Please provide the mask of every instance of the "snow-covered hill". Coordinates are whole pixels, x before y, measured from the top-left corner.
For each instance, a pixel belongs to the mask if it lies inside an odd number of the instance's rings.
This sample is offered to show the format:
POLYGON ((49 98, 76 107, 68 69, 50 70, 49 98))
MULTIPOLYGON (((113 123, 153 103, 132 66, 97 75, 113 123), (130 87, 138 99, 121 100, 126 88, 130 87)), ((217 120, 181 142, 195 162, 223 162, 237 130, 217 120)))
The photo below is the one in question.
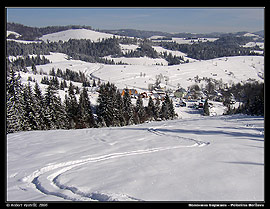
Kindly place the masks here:
MULTIPOLYGON (((263 82, 264 72, 264 56, 242 56, 218 58, 210 60, 200 61, 171 66, 151 65, 144 65, 145 62, 150 64, 151 58, 138 58, 134 65, 110 65, 95 63, 90 63, 78 60, 68 60, 66 55, 59 53, 51 53, 51 55, 46 55, 44 56, 52 62, 48 64, 36 66, 38 71, 42 70, 44 72, 48 73, 52 68, 64 70, 67 68, 71 70, 79 72, 80 71, 89 76, 93 76, 95 78, 99 78, 103 81, 109 81, 116 84, 117 88, 126 88, 124 87, 143 89, 148 89, 148 84, 153 84, 155 81, 155 76, 161 74, 169 78, 167 85, 163 80, 163 84, 169 88, 176 89, 179 83, 184 89, 195 83, 194 77, 198 76, 200 78, 206 77, 218 80, 222 79, 223 82, 229 84, 243 82, 252 79, 263 82)), ((27 68, 31 71, 31 67, 27 68)), ((152 62, 156 61, 154 58, 152 62)), ((204 83, 200 82, 199 85, 204 83)))
MULTIPOLYGON (((89 39, 95 42, 100 41, 104 38, 104 39, 108 38, 111 38, 115 35, 99 32, 95 31, 86 29, 69 29, 71 30, 67 30, 59 32, 48 34, 41 37, 40 36, 40 40, 52 42, 64 41, 68 41, 70 39, 89 39)), ((116 35, 115 37, 117 37, 116 35)))
POLYGON ((264 201, 264 117, 257 117, 238 115, 233 116, 203 117, 180 120, 155 122, 124 127, 72 130, 60 130, 21 132, 7 135, 7 201, 63 201, 67 200, 78 201, 134 201, 138 200, 149 201, 157 200, 168 201, 264 201))
POLYGON ((17 38, 21 36, 22 35, 18 33, 13 31, 8 31, 7 29, 6 35, 7 37, 12 34, 13 36, 14 34, 15 38, 17 38))
MULTIPOLYGON (((214 60, 199 61, 172 66, 150 65, 141 65, 145 62, 150 62, 152 58, 142 58, 138 60, 136 65, 109 65, 97 63, 90 63, 78 60, 67 59, 67 55, 60 53, 53 53, 44 56, 51 61, 51 63, 36 66, 38 74, 34 75, 30 66, 28 67, 29 73, 20 72, 22 83, 28 83, 28 77, 31 77, 39 83, 44 94, 48 85, 40 84, 41 80, 45 75, 40 75, 40 72, 46 73, 48 76, 50 71, 54 68, 55 70, 60 69, 64 71, 67 69, 77 72, 85 73, 88 78, 99 79, 103 82, 110 82, 115 84, 120 89, 127 88, 135 88, 139 93, 148 91, 149 84, 154 84, 156 80, 156 75, 161 75, 169 81, 162 80, 161 86, 169 89, 176 90, 180 86, 186 89, 197 82, 200 87, 205 87, 206 82, 196 80, 196 77, 200 79, 204 77, 220 80, 225 84, 231 85, 232 83, 245 82, 252 79, 263 83, 264 71, 264 57, 260 56, 248 56, 228 57, 213 59, 214 60)), ((175 107, 177 113, 180 118, 186 118, 191 116, 194 114, 189 114, 190 109, 175 107)), ((213 108, 213 115, 222 115, 225 110, 226 109, 218 104, 213 108), (215 107, 218 111, 214 111, 215 107)), ((95 105, 99 93, 90 91, 89 96, 92 104, 95 105)), ((62 90, 58 90, 61 99, 64 101, 66 92, 62 90)), ((72 82, 76 86, 82 87, 82 83, 72 82)), ((144 105, 146 106, 148 102, 148 99, 144 99, 144 105)), ((35 83, 36 82, 30 82, 33 88, 35 83)), ((174 103, 179 103, 179 101, 175 99, 174 103)))
POLYGON ((198 76, 200 78, 206 77, 218 80, 222 79, 223 82, 231 84, 245 81, 249 79, 254 79, 259 81, 263 81, 264 69, 264 57, 260 56, 239 56, 235 57, 227 57, 183 64, 170 66, 149 66, 127 65, 121 65, 117 66, 113 65, 103 65, 103 67, 93 73, 92 75, 106 81, 109 81, 116 84, 119 88, 123 88, 126 86, 141 89, 148 89, 148 84, 155 84, 155 76, 161 74, 170 78, 167 84, 163 80, 163 84, 168 88, 177 89, 178 84, 187 89, 187 87, 195 83, 194 77, 198 76))

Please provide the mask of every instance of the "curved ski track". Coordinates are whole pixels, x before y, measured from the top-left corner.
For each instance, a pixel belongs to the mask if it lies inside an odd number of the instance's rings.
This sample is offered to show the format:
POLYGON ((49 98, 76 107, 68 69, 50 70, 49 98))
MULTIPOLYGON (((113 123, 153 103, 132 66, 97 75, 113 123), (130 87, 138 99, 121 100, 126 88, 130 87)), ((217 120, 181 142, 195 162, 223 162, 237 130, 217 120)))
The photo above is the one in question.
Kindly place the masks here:
POLYGON ((29 187, 30 184, 40 192, 46 195, 51 195, 62 198, 66 200, 77 201, 144 201, 125 194, 120 194, 106 193, 97 191, 91 192, 84 192, 73 186, 65 185, 59 181, 59 177, 64 173, 76 167, 81 166, 88 163, 93 163, 107 160, 111 159, 151 153, 156 152, 187 147, 201 147, 211 144, 208 142, 204 142, 189 138, 166 134, 162 132, 157 130, 156 128, 150 127, 147 131, 161 137, 167 136, 177 138, 183 140, 187 140, 195 143, 191 145, 182 145, 163 147, 152 148, 140 150, 130 151, 125 152, 113 153, 96 157, 91 157, 81 160, 73 160, 56 164, 52 163, 35 171, 29 175, 21 179, 21 181, 26 183, 29 187))

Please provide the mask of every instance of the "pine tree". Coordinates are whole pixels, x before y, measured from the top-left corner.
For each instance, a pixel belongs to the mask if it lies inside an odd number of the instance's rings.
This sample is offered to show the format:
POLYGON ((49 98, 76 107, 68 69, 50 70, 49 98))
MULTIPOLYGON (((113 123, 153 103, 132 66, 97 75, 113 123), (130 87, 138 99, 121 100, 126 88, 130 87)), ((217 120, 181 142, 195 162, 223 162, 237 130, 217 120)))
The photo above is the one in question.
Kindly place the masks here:
POLYGON ((60 83, 60 90, 64 90, 64 84, 62 80, 60 83))
POLYGON ((76 128, 76 125, 78 121, 78 104, 74 91, 74 87, 71 81, 70 84, 68 92, 68 96, 66 98, 65 103, 66 111, 69 121, 69 128, 76 128))
POLYGON ((33 62, 32 67, 32 71, 34 74, 35 76, 37 74, 37 70, 35 64, 33 62))
POLYGON ((159 98, 157 98, 154 106, 154 113, 153 111, 154 115, 154 119, 157 120, 161 117, 160 113, 161 111, 160 106, 160 102, 159 98))
POLYGON ((172 100, 169 97, 167 93, 162 104, 161 112, 161 116, 162 118, 167 120, 169 119, 173 119, 175 117, 175 113, 172 100))
POLYGON ((141 123, 145 122, 146 118, 146 113, 145 108, 144 108, 142 99, 140 95, 139 95, 136 102, 136 106, 135 110, 138 116, 139 121, 137 122, 141 123))
POLYGON ((50 69, 49 75, 54 76, 55 76, 55 71, 54 66, 51 71, 50 69))
POLYGON ((54 123, 56 119, 56 117, 53 113, 54 109, 53 102, 55 95, 56 91, 54 87, 50 84, 47 88, 45 93, 45 97, 44 99, 45 103, 44 110, 45 117, 44 119, 45 125, 47 130, 54 129, 55 129, 54 123))
POLYGON ((172 99, 169 99, 168 111, 169 115, 169 119, 174 119, 176 115, 174 108, 173 102, 172 99))
POLYGON ((204 115, 205 116, 209 116, 210 115, 209 110, 208 99, 206 99, 206 100, 203 107, 204 115))
POLYGON ((38 129, 38 125, 36 115, 35 105, 34 104, 33 93, 29 81, 28 84, 23 87, 23 92, 22 96, 23 100, 23 106, 24 110, 23 119, 24 117, 23 126, 23 130, 36 130, 38 129))
POLYGON ((149 97, 149 99, 147 109, 147 114, 149 119, 152 120, 153 120, 155 111, 155 107, 152 97, 149 97))
POLYGON ((123 108, 124 106, 123 99, 120 92, 117 89, 116 96, 116 104, 115 109, 116 107, 116 113, 118 121, 118 126, 124 126, 126 123, 123 113, 123 108))
POLYGON ((44 123, 45 116, 44 109, 44 98, 41 91, 39 86, 37 82, 36 81, 34 88, 33 102, 35 107, 34 107, 36 115, 37 127, 37 129, 42 130, 44 130, 46 127, 44 123))
POLYGON ((24 112, 22 97, 22 85, 20 81, 20 75, 16 76, 16 74, 12 67, 11 69, 10 67, 10 72, 8 77, 7 80, 7 87, 6 106, 7 110, 6 114, 7 122, 7 133, 11 133, 19 131, 22 131, 22 124, 24 119, 23 116, 24 115, 23 110, 24 112))
POLYGON ((128 89, 125 89, 125 92, 123 96, 123 115, 126 122, 125 126, 126 125, 130 125, 134 123, 133 113, 133 109, 132 105, 131 100, 128 89))
POLYGON ((123 121, 122 115, 121 104, 122 106, 121 102, 124 103, 120 100, 119 95, 117 96, 118 93, 117 88, 114 84, 110 84, 109 93, 109 95, 110 101, 109 101, 112 105, 112 126, 119 126, 121 125, 121 121, 123 121), (120 102, 120 104, 117 103, 120 102))
POLYGON ((98 120, 100 123, 104 121, 107 127, 111 126, 113 123, 113 103, 112 98, 110 94, 110 89, 111 87, 109 82, 106 84, 102 84, 100 87, 98 100, 97 100, 99 104, 97 107, 97 110, 98 120))
POLYGON ((87 89, 85 88, 83 88, 83 90, 81 94, 80 95, 79 101, 78 118, 78 123, 80 128, 85 128, 96 127, 95 119, 94 118, 91 107, 90 101, 88 96, 87 89))
POLYGON ((62 104, 60 96, 59 96, 55 99, 54 104, 54 113, 56 116, 55 127, 58 129, 64 129, 68 128, 68 118, 65 108, 66 107, 62 104))
POLYGON ((45 124, 48 130, 49 129, 55 129, 66 128, 67 126, 68 121, 67 114, 65 110, 65 107, 62 105, 61 100, 59 96, 57 98, 56 94, 56 90, 55 87, 51 84, 47 87, 45 95, 45 124))

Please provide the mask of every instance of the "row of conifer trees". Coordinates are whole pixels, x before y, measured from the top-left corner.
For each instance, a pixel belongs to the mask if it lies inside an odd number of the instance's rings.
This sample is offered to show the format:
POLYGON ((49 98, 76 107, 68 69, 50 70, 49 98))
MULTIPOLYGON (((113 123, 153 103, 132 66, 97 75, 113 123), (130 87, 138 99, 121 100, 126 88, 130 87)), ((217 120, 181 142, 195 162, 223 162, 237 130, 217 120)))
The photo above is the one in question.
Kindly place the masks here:
POLYGON ((114 84, 108 83, 101 84, 99 88, 99 94, 96 106, 91 105, 88 95, 86 87, 82 88, 78 100, 75 94, 75 87, 71 82, 68 88, 68 92, 63 103, 57 93, 57 89, 50 83, 43 95, 37 81, 33 89, 30 83, 26 84, 21 84, 20 75, 11 70, 7 79, 6 112, 6 121, 7 133, 11 133, 19 131, 39 130, 62 129, 70 129, 91 128, 115 126, 123 126, 143 123, 152 120, 165 120, 172 119, 176 117, 172 101, 167 94, 162 103, 158 99, 154 102, 150 96, 148 105, 144 107, 142 98, 139 96, 136 101, 136 105, 132 104, 130 96, 126 88, 123 97, 114 84))

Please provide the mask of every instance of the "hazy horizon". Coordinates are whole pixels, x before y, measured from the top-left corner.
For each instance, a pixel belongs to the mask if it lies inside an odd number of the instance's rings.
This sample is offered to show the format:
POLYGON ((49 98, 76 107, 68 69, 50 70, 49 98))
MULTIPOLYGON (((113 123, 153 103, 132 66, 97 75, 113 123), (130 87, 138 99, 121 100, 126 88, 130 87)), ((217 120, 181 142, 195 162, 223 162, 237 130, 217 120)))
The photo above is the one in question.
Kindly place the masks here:
POLYGON ((90 26, 94 29, 108 29, 112 30, 119 29, 132 29, 152 31, 159 31, 173 33, 180 33, 185 32, 189 33, 234 32, 244 31, 253 32, 264 30, 264 8, 17 8, 13 8, 6 8, 7 22, 12 22, 34 27, 58 26, 69 25, 85 25, 90 26))

